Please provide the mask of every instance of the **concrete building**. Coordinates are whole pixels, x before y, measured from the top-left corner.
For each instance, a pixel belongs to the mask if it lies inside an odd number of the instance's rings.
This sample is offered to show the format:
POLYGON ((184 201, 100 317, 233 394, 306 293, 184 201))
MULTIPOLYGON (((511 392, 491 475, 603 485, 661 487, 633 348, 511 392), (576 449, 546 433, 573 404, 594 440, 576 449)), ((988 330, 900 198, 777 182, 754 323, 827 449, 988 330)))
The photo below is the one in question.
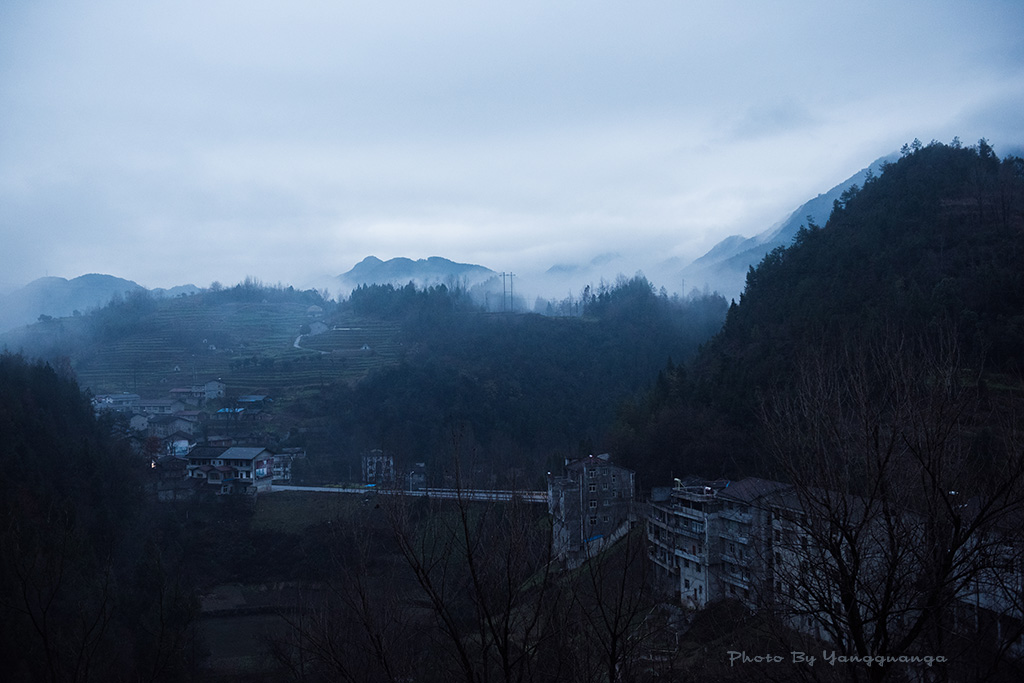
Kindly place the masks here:
POLYGON ((633 512, 635 484, 633 471, 610 463, 609 453, 566 461, 563 474, 559 476, 548 475, 549 513, 552 517, 554 553, 570 567, 577 566, 608 543, 617 539, 628 530, 633 512))
POLYGON ((373 449, 369 454, 362 457, 362 483, 385 487, 394 486, 396 479, 396 474, 393 456, 385 455, 380 449, 373 449))
POLYGON ((657 579, 685 606, 700 608, 711 601, 726 598, 738 599, 753 607, 758 602, 759 579, 771 568, 764 562, 771 539, 767 538, 770 514, 763 503, 767 497, 785 485, 753 477, 737 482, 727 480, 709 481, 698 480, 678 481, 672 489, 662 489, 651 503, 647 519, 648 541, 657 579))
MULTIPOLYGON (((899 549, 900 540, 910 543, 929 527, 929 520, 910 510, 899 509, 880 514, 877 502, 819 489, 812 492, 821 510, 839 511, 832 520, 813 513, 793 487, 779 482, 752 478, 736 481, 677 480, 672 488, 655 489, 646 513, 648 550, 656 579, 676 603, 695 610, 722 599, 738 599, 750 609, 773 609, 789 627, 827 642, 844 598, 836 578, 835 548, 826 547, 840 538, 848 546, 851 535, 843 536, 844 528, 857 539, 857 591, 871 592, 897 575, 891 608, 883 614, 913 621, 920 608, 911 577, 927 569, 910 549, 899 549), (893 555, 883 551, 896 548, 893 555)), ((984 629, 1017 656, 1024 655, 1024 577, 1019 558, 1024 557, 1019 532, 1004 523, 981 532, 959 555, 965 574, 950 584, 953 619, 977 633, 984 629)), ((873 597, 866 593, 861 599, 872 604, 873 597)), ((961 504, 969 512, 971 502, 961 504)))

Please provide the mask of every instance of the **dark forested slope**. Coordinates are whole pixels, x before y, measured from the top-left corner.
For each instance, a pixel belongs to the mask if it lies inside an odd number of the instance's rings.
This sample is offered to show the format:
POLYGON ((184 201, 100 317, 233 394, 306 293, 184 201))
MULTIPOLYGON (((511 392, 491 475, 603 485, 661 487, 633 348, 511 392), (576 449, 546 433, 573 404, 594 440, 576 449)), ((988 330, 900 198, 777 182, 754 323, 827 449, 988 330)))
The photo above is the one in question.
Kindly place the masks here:
POLYGON ((618 445, 634 465, 659 477, 692 472, 735 475, 764 469, 759 450, 757 408, 764 393, 785 391, 798 365, 825 348, 864 346, 882 339, 946 339, 977 372, 1019 374, 1024 358, 1024 165, 1015 157, 1000 160, 985 140, 975 147, 916 144, 905 149, 902 157, 860 188, 852 188, 837 201, 826 227, 808 226, 797 234, 792 247, 773 250, 749 275, 740 303, 732 305, 722 330, 689 367, 664 370, 656 392, 620 415, 618 445))
POLYGON ((0 549, 0 645, 7 681, 181 680, 186 672, 188 628, 195 607, 191 593, 173 567, 175 553, 158 544, 157 514, 147 514, 142 494, 142 476, 148 463, 130 456, 124 446, 110 437, 110 426, 96 421, 89 402, 69 375, 44 364, 27 362, 19 356, 0 354, 0 549))

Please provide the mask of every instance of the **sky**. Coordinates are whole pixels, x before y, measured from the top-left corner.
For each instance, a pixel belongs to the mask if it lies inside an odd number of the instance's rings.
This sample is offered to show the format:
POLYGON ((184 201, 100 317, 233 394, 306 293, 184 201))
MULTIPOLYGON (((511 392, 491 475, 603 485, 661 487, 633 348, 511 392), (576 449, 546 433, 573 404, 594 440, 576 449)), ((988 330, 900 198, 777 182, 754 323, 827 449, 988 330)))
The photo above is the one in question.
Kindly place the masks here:
POLYGON ((555 264, 585 263, 602 254, 618 254, 617 267, 642 270, 672 258, 686 264, 730 234, 758 234, 813 197, 910 141, 990 140, 998 153, 1024 144, 1024 4, 1018 0, 701 1, 693 0, 464 2, 159 0, 4 0, 0 5, 0 288, 19 287, 38 277, 109 273, 149 287, 238 282, 247 276, 304 287, 321 285, 367 256, 423 258, 434 255, 522 274, 517 283, 555 264))

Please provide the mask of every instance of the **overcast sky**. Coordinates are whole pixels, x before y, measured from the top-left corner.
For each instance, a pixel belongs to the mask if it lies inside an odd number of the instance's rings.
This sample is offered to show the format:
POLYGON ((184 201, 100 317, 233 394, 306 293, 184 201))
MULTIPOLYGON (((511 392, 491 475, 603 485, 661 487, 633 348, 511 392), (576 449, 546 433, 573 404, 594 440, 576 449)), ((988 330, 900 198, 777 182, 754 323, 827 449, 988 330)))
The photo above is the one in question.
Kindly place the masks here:
POLYGON ((2 0, 0 9, 0 286, 21 285, 44 275, 114 274, 150 287, 239 281, 248 275, 305 287, 348 270, 365 256, 423 258, 434 254, 499 270, 545 268, 615 251, 639 266, 673 257, 691 261, 728 234, 753 235, 871 162, 914 139, 974 142, 984 135, 1000 153, 1024 143, 1024 4, 1018 0, 678 1, 344 2, 45 0, 2 0))

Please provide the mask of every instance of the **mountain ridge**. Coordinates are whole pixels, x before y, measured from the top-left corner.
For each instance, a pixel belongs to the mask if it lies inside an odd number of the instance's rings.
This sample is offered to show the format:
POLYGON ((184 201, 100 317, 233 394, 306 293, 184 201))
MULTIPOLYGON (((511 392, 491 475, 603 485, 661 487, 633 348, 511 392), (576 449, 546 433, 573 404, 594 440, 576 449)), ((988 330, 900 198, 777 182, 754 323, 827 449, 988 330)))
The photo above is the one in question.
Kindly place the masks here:
POLYGON ((954 349, 964 364, 974 363, 968 375, 983 378, 978 387, 992 399, 1000 392, 1017 391, 1024 355, 1019 344, 1024 326, 1024 276, 1020 269, 1020 237, 1024 224, 1024 160, 1010 156, 1000 160, 985 141, 972 148, 934 144, 913 148, 858 190, 844 194, 823 227, 811 226, 798 231, 791 245, 774 247, 747 275, 744 293, 732 305, 721 330, 684 369, 667 367, 642 410, 626 417, 619 429, 624 438, 613 446, 637 469, 668 475, 685 470, 709 476, 773 475, 764 469, 761 401, 796 387, 802 371, 827 357, 846 363, 854 352, 879 353, 885 343, 902 346, 908 354, 954 349))
POLYGON ((158 288, 150 290, 133 281, 107 274, 89 273, 70 279, 54 276, 39 278, 0 297, 0 333, 37 321, 41 316, 56 317, 66 317, 106 305, 116 296, 125 296, 133 292, 144 291, 158 297, 176 296, 198 292, 198 288, 193 285, 182 285, 168 289, 158 288))
POLYGON ((371 284, 405 284, 411 281, 423 286, 446 284, 453 279, 457 282, 465 280, 471 284, 497 275, 494 270, 475 264, 459 263, 440 256, 432 256, 425 259, 414 260, 406 257, 395 257, 385 261, 371 255, 366 257, 349 270, 337 276, 337 280, 351 288, 371 284))
POLYGON ((836 200, 854 185, 862 186, 868 178, 879 176, 885 165, 900 158, 896 152, 878 159, 840 183, 804 203, 785 218, 758 234, 748 238, 738 235, 729 236, 719 242, 708 251, 683 269, 683 274, 689 281, 705 283, 728 297, 736 297, 742 291, 749 268, 757 265, 773 248, 789 246, 802 226, 806 226, 809 220, 818 225, 826 224, 836 200))

